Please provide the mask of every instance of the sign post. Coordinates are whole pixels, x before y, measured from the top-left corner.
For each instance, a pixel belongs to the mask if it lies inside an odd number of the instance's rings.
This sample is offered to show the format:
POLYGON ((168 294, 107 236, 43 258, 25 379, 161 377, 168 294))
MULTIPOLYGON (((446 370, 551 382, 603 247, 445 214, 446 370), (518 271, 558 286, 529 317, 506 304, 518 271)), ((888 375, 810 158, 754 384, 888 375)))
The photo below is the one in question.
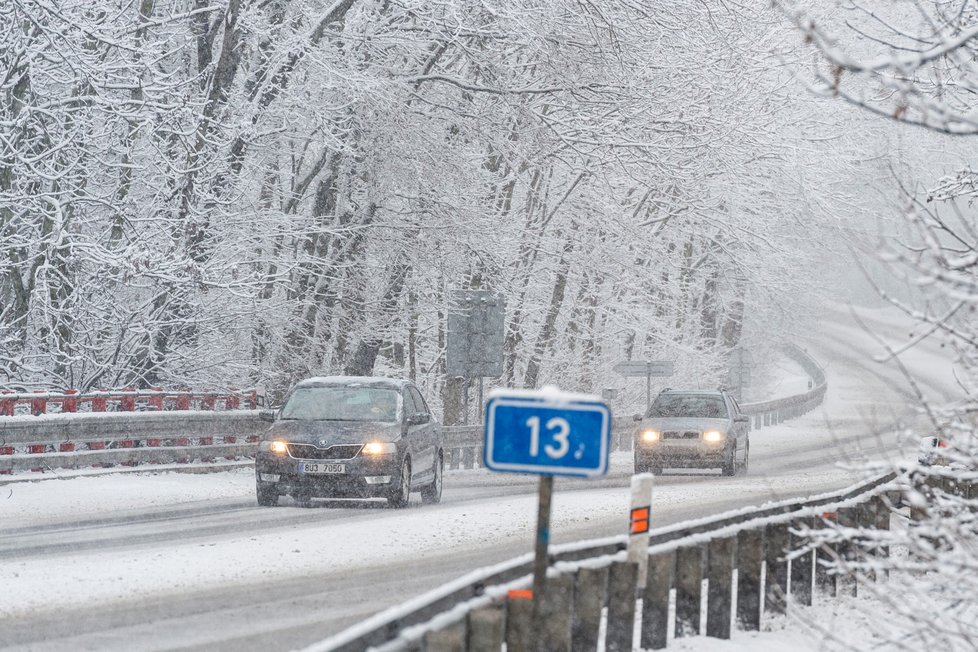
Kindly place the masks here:
POLYGON ((674 374, 674 366, 672 361, 664 360, 654 360, 652 361, 623 361, 616 364, 613 368, 619 374, 626 377, 646 377, 646 410, 651 404, 651 379, 653 376, 658 377, 666 377, 674 374))
POLYGON ((497 390, 491 394, 485 414, 484 467, 497 472, 540 474, 533 585, 533 651, 540 649, 536 639, 542 630, 540 606, 545 589, 554 475, 590 478, 600 477, 607 473, 610 447, 611 412, 607 405, 592 396, 563 393, 553 387, 537 391, 497 390))
POLYGON ((648 550, 651 510, 651 500, 654 477, 651 473, 632 475, 631 490, 629 534, 627 553, 627 561, 638 563, 637 588, 644 589, 647 582, 648 550))

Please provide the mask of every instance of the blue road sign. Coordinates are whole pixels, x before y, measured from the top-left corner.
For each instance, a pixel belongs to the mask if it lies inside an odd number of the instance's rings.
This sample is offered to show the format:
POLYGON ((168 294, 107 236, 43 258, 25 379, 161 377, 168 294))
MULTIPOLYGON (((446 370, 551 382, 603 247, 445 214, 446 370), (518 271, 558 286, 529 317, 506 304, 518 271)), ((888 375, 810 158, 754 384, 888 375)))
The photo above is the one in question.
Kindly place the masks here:
POLYGON ((611 412, 607 405, 600 402, 583 401, 555 402, 544 397, 508 396, 495 396, 487 403, 485 419, 484 464, 492 471, 587 477, 599 477, 607 473, 610 444, 611 412))

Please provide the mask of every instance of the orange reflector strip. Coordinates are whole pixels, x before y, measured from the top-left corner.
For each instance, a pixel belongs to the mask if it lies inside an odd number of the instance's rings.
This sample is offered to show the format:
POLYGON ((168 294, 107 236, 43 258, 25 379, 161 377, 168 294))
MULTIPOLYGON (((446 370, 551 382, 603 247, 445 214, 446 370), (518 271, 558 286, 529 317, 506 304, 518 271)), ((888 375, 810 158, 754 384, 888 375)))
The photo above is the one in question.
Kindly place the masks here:
POLYGON ((649 531, 650 507, 642 507, 640 508, 635 508, 631 510, 631 519, 630 534, 641 534, 649 531))
POLYGON ((837 520, 837 512, 823 512, 822 514, 822 518, 826 520, 837 520))
POLYGON ((507 598, 512 600, 519 599, 532 600, 533 594, 532 590, 528 589, 513 589, 508 591, 507 598))

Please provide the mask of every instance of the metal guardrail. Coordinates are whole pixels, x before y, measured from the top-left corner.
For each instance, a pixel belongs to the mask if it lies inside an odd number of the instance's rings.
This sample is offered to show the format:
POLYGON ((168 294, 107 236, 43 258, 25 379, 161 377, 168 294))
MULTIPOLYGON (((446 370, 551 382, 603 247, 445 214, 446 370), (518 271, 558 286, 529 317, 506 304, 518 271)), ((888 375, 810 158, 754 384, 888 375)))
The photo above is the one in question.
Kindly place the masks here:
MULTIPOLYGON (((828 511, 858 508, 891 488, 897 473, 890 472, 838 492, 801 499, 793 499, 654 530, 649 538, 649 581, 645 596, 648 602, 650 591, 655 593, 655 602, 667 610, 669 590, 677 589, 678 616, 699 627, 700 587, 703 566, 711 567, 708 553, 711 540, 750 539, 742 545, 751 550, 750 559, 724 551, 731 573, 735 562, 742 571, 742 587, 750 584, 744 564, 757 561, 753 592, 763 591, 781 603, 768 606, 783 609, 788 579, 786 555, 790 552, 788 524, 815 526, 815 519, 828 511), (695 591, 695 609, 685 604, 675 578, 688 570, 695 576, 685 587, 695 591), (760 584, 760 557, 767 565, 768 588, 760 584), (688 569, 679 569, 676 551, 684 550, 688 569), (771 586, 775 585, 784 587, 781 594, 771 586)), ((502 622, 498 643, 506 641, 510 649, 528 649, 517 631, 529 625, 527 612, 509 594, 509 590, 526 588, 531 581, 533 560, 529 554, 505 563, 469 574, 463 580, 430 592, 401 607, 392 608, 307 649, 307 652, 363 652, 369 649, 399 651, 426 649, 425 638, 432 632, 441 632, 460 627, 465 630, 462 640, 470 640, 474 613, 486 609, 497 611, 492 620, 502 622), (507 619, 521 620, 518 626, 504 624, 507 619)), ((566 595, 580 595, 580 590, 599 590, 602 594, 600 601, 586 600, 588 604, 607 609, 607 634, 622 639, 605 649, 632 650, 637 565, 625 561, 627 535, 597 541, 553 547, 550 556, 551 571, 547 577, 573 576, 573 583, 554 582, 566 595), (616 612, 631 611, 624 624, 614 622, 616 612), (622 580, 626 585, 623 590, 612 585, 622 580), (626 604, 612 605, 615 596, 626 604), (605 570, 595 577, 593 570, 605 570)), ((873 511, 865 513, 848 512, 838 518, 873 527, 884 518, 877 499, 873 511)), ((665 622, 659 617, 655 631, 643 633, 642 649, 665 647, 665 622)), ((747 601, 757 613, 749 622, 759 624, 759 599, 747 601)), ((576 637, 573 649, 596 649, 582 645, 576 637)), ((593 638, 597 636, 597 619, 582 618, 594 624, 593 638)), ((792 574, 792 580, 803 586, 805 579, 792 574)), ((813 563, 808 568, 808 584, 815 569, 813 563)), ((555 599, 556 588, 543 599, 555 599)), ((730 606, 727 602, 726 619, 729 627, 730 606)), ((486 649, 499 649, 493 640, 486 649)), ((573 620, 576 616, 572 613, 562 615, 573 620)), ((468 646, 452 648, 468 650, 468 646)))
MULTIPOLYGON (((173 463, 211 462, 221 459, 233 460, 254 455, 258 439, 268 426, 258 418, 257 410, 195 411, 181 409, 170 411, 140 411, 86 412, 13 416, 0 416, 0 475, 29 470, 40 472, 55 468, 173 463)), ((817 363, 796 346, 786 350, 812 376, 814 388, 806 393, 765 402, 746 404, 741 407, 755 419, 755 428, 780 422, 808 411, 820 403, 826 391, 825 377, 817 363)), ((447 465, 450 470, 480 468, 482 463, 483 429, 480 425, 443 427, 447 465)), ((629 418, 617 417, 612 422, 612 451, 631 450, 635 423, 629 418)), ((80 399, 75 394, 0 394, 0 401, 67 401, 80 399)), ((161 393, 149 391, 105 393, 125 402, 125 408, 134 409, 136 399, 162 400, 161 393)), ((189 395, 178 392, 169 398, 189 399, 189 395)), ((97 392, 87 398, 108 398, 97 392)), ((43 406, 31 405, 35 411, 43 406)))

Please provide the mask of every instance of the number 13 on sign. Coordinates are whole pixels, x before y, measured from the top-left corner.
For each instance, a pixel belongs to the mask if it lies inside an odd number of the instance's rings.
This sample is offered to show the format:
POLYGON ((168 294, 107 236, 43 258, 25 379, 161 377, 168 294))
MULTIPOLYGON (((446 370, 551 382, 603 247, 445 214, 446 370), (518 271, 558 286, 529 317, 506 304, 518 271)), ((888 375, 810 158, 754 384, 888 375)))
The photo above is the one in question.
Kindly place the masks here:
POLYGON ((538 399, 521 393, 513 396, 497 395, 490 399, 486 408, 486 431, 484 458, 486 467, 494 471, 587 477, 599 477, 607 472, 611 416, 608 407, 597 400, 548 400, 546 395, 538 399))

